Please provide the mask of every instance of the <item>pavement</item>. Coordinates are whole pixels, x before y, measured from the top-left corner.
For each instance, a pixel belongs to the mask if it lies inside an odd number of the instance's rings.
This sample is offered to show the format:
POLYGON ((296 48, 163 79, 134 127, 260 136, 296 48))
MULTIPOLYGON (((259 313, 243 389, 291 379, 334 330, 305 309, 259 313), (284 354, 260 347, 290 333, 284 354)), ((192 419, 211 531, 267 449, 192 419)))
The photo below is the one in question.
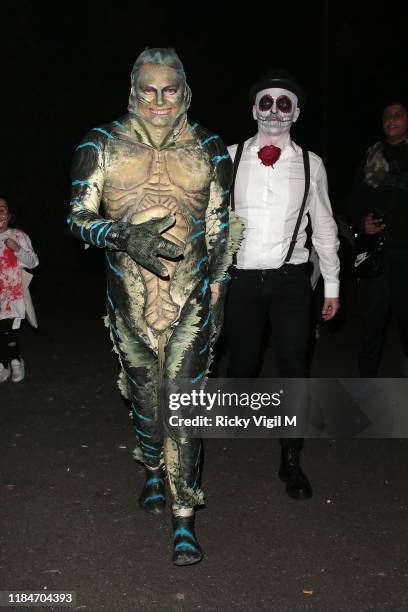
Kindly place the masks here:
MULTIPOLYGON (((76 605, 70 609, 91 612, 176 611, 379 612, 408 610, 407 518, 408 498, 406 486, 408 439, 314 439, 306 440, 302 465, 313 483, 314 495, 309 501, 290 500, 278 478, 279 441, 268 439, 206 439, 202 485, 206 495, 206 507, 196 513, 196 530, 206 558, 196 566, 177 568, 171 564, 171 511, 155 518, 138 510, 137 498, 143 484, 143 468, 132 460, 133 438, 127 409, 115 385, 118 368, 102 318, 104 314, 104 281, 91 260, 80 269, 37 273, 32 290, 40 326, 36 333, 25 325, 22 343, 28 374, 20 384, 5 383, 0 386, 0 591, 76 592, 76 605)), ((357 326, 354 296, 351 292, 346 317, 337 327, 322 325, 311 368, 314 376, 356 376, 357 326)), ((400 355, 397 334, 391 327, 381 376, 396 376, 400 355)), ((263 371, 267 375, 274 366, 271 349, 267 350, 263 371)), ((47 611, 66 608, 45 605, 26 609, 47 611)))

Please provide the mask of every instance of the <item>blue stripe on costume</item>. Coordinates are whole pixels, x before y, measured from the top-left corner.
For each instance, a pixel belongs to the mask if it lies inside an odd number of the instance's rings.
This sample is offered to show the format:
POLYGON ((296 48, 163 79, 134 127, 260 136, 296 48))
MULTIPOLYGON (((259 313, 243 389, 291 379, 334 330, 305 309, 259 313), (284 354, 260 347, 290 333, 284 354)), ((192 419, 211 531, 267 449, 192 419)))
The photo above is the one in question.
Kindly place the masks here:
POLYGON ((204 370, 194 378, 190 381, 193 383, 195 383, 202 379, 205 375, 206 370, 204 370))
POLYGON ((141 430, 140 430, 135 426, 134 425, 134 430, 140 435, 147 438, 151 439, 152 437, 151 435, 146 433, 141 430))
POLYGON ((109 292, 107 292, 107 298, 108 302, 111 307, 111 308, 114 312, 115 309, 112 301, 110 297, 109 292))
POLYGON ((106 254, 106 258, 109 266, 115 274, 116 275, 121 278, 123 277, 122 273, 112 264, 109 257, 107 253, 106 254))
POLYGON ((93 238, 92 234, 95 229, 101 225, 105 225, 106 222, 104 221, 96 221, 98 222, 94 222, 89 229, 89 241, 90 241, 94 244, 96 244, 93 238))
POLYGON ((76 151, 77 150, 84 148, 95 148, 98 152, 101 151, 101 147, 96 143, 91 141, 88 141, 76 147, 76 151))
POLYGON ((222 156, 218 155, 217 155, 211 158, 211 161, 213 161, 217 164, 222 161, 225 160, 230 159, 230 156, 227 154, 222 156))
POLYGON ((176 529, 174 533, 174 539, 175 539, 180 536, 181 537, 186 537, 191 539, 194 541, 195 541, 195 537, 193 535, 189 530, 184 527, 180 527, 176 529))
POLYGON ((191 550, 195 552, 198 552, 198 548, 195 547, 195 546, 188 542, 184 542, 182 541, 174 547, 174 550, 178 551, 181 550, 191 550))
POLYGON ((207 351, 207 350, 209 346, 208 342, 199 352, 199 356, 200 355, 207 351))
POLYGON ((203 230, 200 231, 195 233, 190 236, 190 240, 193 240, 198 237, 205 234, 205 231, 203 230))
POLYGON ((204 145, 212 141, 219 139, 219 136, 217 135, 213 135, 207 138, 203 141, 202 140, 201 144, 204 145))
POLYGON ((101 133, 106 136, 110 139, 114 139, 114 136, 112 134, 101 128, 93 128, 92 131, 96 131, 100 133, 101 133))
POLYGON ((210 311, 207 317, 202 326, 202 329, 207 326, 210 320, 211 316, 211 312, 210 311))
POLYGON ((194 269, 194 273, 198 273, 201 267, 208 259, 208 257, 206 256, 201 258, 194 269))
POLYGON ((193 214, 191 217, 194 225, 203 224, 205 223, 204 219, 196 219, 193 214))
POLYGON ((72 186, 81 185, 85 185, 90 186, 90 182, 87 180, 81 180, 77 179, 71 182, 72 186))
POLYGON ((138 418, 142 420, 148 421, 152 421, 152 419, 148 417, 143 415, 137 411, 135 407, 132 404, 132 410, 133 412, 137 417, 138 418))
POLYGON ((209 279, 207 278, 205 278, 203 282, 203 284, 200 290, 201 295, 204 297, 208 289, 209 283, 209 279))
POLYGON ((143 503, 145 503, 149 501, 152 501, 160 499, 165 500, 165 498, 163 494, 156 493, 145 498, 143 503))

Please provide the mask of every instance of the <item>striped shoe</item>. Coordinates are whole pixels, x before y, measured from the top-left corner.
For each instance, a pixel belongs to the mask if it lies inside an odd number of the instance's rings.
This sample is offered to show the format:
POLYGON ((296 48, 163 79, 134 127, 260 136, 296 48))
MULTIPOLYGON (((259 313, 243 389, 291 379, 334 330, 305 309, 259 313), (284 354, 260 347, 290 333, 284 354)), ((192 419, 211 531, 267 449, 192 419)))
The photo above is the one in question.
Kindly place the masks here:
POLYGON ((199 562, 203 559, 203 552, 197 540, 194 529, 194 515, 187 517, 173 516, 173 554, 172 558, 173 562, 176 566, 185 566, 195 564, 199 562))

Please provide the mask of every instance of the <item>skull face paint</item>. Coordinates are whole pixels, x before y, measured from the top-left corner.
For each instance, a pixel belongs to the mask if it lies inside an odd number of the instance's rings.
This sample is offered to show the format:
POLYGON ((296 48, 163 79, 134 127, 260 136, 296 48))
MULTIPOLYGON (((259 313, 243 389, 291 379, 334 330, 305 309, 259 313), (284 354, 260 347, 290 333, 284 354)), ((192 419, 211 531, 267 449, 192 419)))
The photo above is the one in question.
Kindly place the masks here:
MULTIPOLYGON (((292 109, 292 103, 290 99, 286 96, 279 96, 276 101, 276 105, 277 109, 284 113, 290 113, 292 109)), ((270 110, 274 106, 275 101, 269 94, 265 94, 259 101, 259 109, 263 112, 270 110)))
POLYGON ((253 118, 257 121, 259 130, 267 135, 283 135, 289 132, 293 123, 297 120, 300 110, 297 105, 298 99, 294 93, 286 89, 274 88, 269 88, 258 92, 256 96, 255 103, 253 107, 253 118))

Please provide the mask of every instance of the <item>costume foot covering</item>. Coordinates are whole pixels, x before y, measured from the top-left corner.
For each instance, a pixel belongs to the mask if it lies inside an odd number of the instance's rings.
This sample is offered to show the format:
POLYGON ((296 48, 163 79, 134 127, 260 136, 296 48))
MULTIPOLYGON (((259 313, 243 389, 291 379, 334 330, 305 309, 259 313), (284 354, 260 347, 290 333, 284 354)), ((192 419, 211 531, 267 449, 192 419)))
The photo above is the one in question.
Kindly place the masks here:
POLYGON ((146 481, 139 499, 139 504, 143 510, 152 514, 159 514, 163 513, 165 505, 165 482, 163 469, 161 466, 156 469, 146 469, 146 481))
POLYGON ((194 526, 194 515, 189 517, 179 516, 173 516, 173 563, 178 566, 192 565, 201 561, 203 557, 203 553, 195 535, 194 526))

